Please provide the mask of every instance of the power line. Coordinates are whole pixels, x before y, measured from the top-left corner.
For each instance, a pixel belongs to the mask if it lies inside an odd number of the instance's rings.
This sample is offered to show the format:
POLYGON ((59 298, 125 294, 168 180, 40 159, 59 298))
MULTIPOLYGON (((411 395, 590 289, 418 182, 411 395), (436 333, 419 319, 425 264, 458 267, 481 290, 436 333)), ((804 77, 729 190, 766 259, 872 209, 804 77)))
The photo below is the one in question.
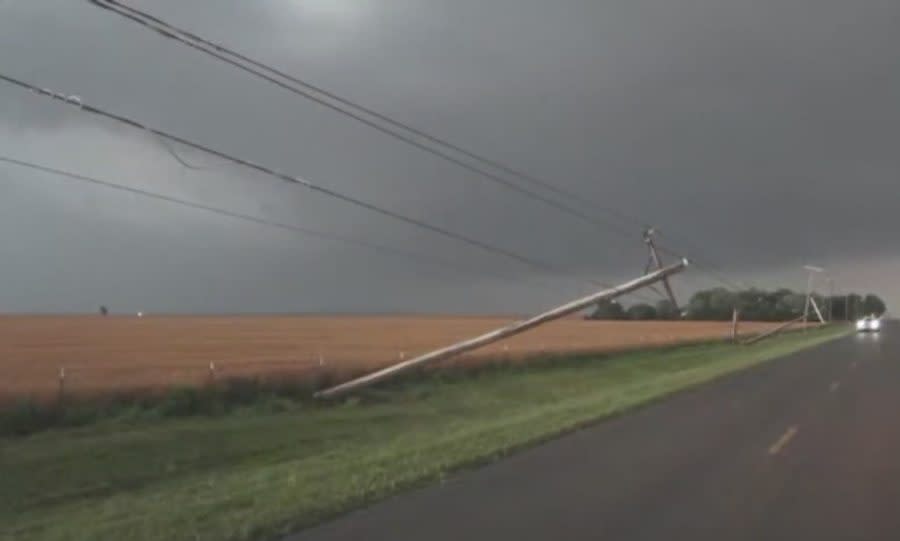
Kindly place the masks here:
MULTIPOLYGON (((249 57, 225 46, 202 37, 190 31, 173 25, 153 15, 115 0, 87 0, 99 7, 110 11, 139 23, 169 38, 181 41, 178 35, 211 48, 217 52, 235 58, 297 84, 343 105, 364 113, 374 118, 475 160, 541 187, 556 194, 579 201, 581 197, 534 176, 524 173, 498 161, 489 158, 435 136, 362 105, 349 100, 312 83, 249 57), (150 22, 158 26, 150 26, 150 22)), ((327 107, 334 108, 331 104, 324 103, 315 97, 303 95, 327 107)), ((343 114, 350 114, 344 110, 338 110, 343 114)), ((607 212, 616 213, 611 208, 607 212)))
MULTIPOLYGON (((555 209, 596 227, 605 232, 609 229, 628 239, 634 238, 633 233, 618 223, 607 220, 599 220, 565 204, 524 187, 502 176, 476 166, 448 153, 422 143, 417 137, 438 145, 560 195, 579 201, 584 199, 552 184, 475 153, 345 99, 314 85, 185 30, 176 27, 150 14, 112 0, 86 0, 92 4, 133 21, 160 34, 278 86, 355 120, 376 130, 456 165, 529 198, 545 204, 555 209), (329 101, 328 99, 407 132, 413 136, 406 135, 329 101), (326 99, 286 83, 264 72, 276 75, 328 98, 326 99)), ((606 212, 617 213, 609 208, 606 212)))
MULTIPOLYGON (((702 273, 731 289, 739 290, 746 289, 748 285, 762 290, 758 285, 751 282, 740 280, 736 283, 723 276, 724 272, 719 266, 715 264, 698 249, 696 245, 685 240, 674 237, 671 233, 660 232, 660 234, 684 245, 691 250, 691 256, 692 264, 702 273)), ((676 252, 669 248, 662 247, 662 250, 669 254, 679 256, 676 252)))
MULTIPOLYGON (((408 136, 385 127, 371 120, 375 119, 414 136, 449 150, 494 169, 558 195, 583 204, 584 197, 498 161, 477 153, 345 98, 314 84, 238 52, 183 28, 177 27, 158 17, 115 0, 87 0, 96 6, 133 21, 165 37, 183 44, 321 105, 422 150, 430 153, 509 188, 604 229, 608 227, 626 238, 633 238, 633 234, 620 224, 605 220, 602 224, 573 208, 530 191, 500 176, 474 166, 426 145, 408 136), (300 86, 306 91, 287 84, 271 76, 276 76, 300 86), (340 106, 351 108, 358 113, 346 110, 340 106), (249 68, 246 64, 258 69, 249 68)), ((592 208, 645 228, 650 227, 647 221, 613 208, 601 207, 591 204, 592 208)), ((692 249, 692 261, 699 259, 714 271, 709 273, 716 280, 732 289, 734 283, 722 277, 721 270, 707 258, 692 249)), ((670 250, 671 255, 681 256, 670 250)))
MULTIPOLYGON (((300 185, 313 191, 406 223, 413 226, 480 249, 491 254, 504 257, 538 270, 555 274, 566 274, 554 265, 524 256, 512 251, 497 247, 490 244, 390 210, 336 191, 315 184, 299 177, 294 177, 287 174, 250 161, 239 158, 172 134, 146 126, 132 119, 86 104, 79 98, 34 85, 1 73, 0 80, 42 96, 76 107, 85 112, 115 121, 146 132, 158 137, 198 150, 262 173, 293 185, 300 185)), ((609 284, 595 280, 587 280, 592 285, 609 288, 609 284)))
POLYGON ((157 138, 161 145, 167 152, 174 159, 183 167, 190 170, 199 171, 204 171, 210 169, 206 167, 193 164, 182 158, 172 146, 163 138, 157 138))
MULTIPOLYGON (((128 186, 73 172, 0 155, 0 162, 50 174, 60 177, 169 203, 183 207, 206 212, 264 226, 288 231, 319 239, 347 244, 367 249, 385 256, 394 256, 417 262, 450 269, 472 275, 489 275, 495 278, 507 279, 506 275, 463 267, 450 260, 436 256, 423 254, 351 237, 322 231, 255 216, 180 198, 145 189, 128 186)), ((549 288, 549 284, 544 282, 544 286, 549 288)))
MULTIPOLYGON (((746 284, 740 284, 726 278, 721 274, 710 268, 709 262, 703 262, 703 260, 698 264, 692 259, 691 261, 700 273, 706 276, 710 279, 724 286, 728 289, 737 292, 748 288, 746 284)), ((751 286, 761 290, 762 288, 751 284, 751 286)))
MULTIPOLYGON (((119 184, 89 176, 0 155, 0 162, 59 176, 65 178, 137 195, 187 208, 206 212, 264 226, 288 231, 323 240, 347 244, 367 249, 385 256, 394 256, 417 262, 450 269, 470 275, 487 275, 493 278, 508 279, 509 276, 484 270, 477 270, 458 265, 454 261, 436 256, 419 253, 360 239, 272 220, 175 197, 152 191, 119 184)), ((549 284, 543 281, 542 286, 549 288, 549 284)))
POLYGON ((365 248, 376 252, 449 268, 468 273, 477 273, 472 269, 462 267, 447 259, 408 251, 393 247, 345 236, 281 222, 175 197, 152 191, 107 181, 93 177, 0 155, 0 162, 14 165, 66 178, 104 187, 174 204, 183 207, 207 212, 265 226, 289 231, 325 240, 343 243, 365 248))
POLYGON ((71 96, 40 87, 0 73, 0 80, 30 91, 78 108, 85 112, 124 124, 151 134, 209 154, 251 169, 293 185, 299 185, 318 193, 353 205, 439 235, 480 249, 489 253, 510 259, 542 271, 555 273, 560 271, 553 266, 487 243, 474 238, 445 229, 337 191, 311 182, 300 177, 296 177, 245 159, 239 158, 188 139, 146 126, 130 118, 83 103, 80 99, 76 101, 71 96))

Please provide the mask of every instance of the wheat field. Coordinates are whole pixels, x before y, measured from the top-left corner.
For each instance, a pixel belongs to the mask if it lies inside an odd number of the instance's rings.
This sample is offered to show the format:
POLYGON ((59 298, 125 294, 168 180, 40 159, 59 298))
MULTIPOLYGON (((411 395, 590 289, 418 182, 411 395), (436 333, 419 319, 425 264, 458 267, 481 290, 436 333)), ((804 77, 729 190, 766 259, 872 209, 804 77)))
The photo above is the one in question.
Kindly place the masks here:
MULTIPOLYGON (((58 395, 61 385, 67 395, 125 392, 201 384, 213 378, 259 376, 307 379, 326 372, 336 379, 396 362, 512 322, 510 318, 442 316, 109 316, 0 316, 0 401, 25 396, 49 398, 58 395)), ((730 333, 730 322, 621 322, 587 321, 573 318, 561 320, 470 354, 455 362, 472 363, 499 358, 520 359, 544 353, 599 352, 727 337, 730 333)), ((764 323, 742 323, 741 333, 754 333, 772 326, 764 323)))

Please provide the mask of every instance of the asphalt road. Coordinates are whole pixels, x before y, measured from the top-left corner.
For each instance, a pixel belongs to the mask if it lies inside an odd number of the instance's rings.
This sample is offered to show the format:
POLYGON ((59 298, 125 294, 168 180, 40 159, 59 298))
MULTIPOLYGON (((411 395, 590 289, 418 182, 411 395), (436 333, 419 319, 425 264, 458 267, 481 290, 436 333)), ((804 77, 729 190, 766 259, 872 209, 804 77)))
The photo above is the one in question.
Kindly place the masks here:
POLYGON ((562 438, 478 470, 459 475, 444 484, 405 494, 292 537, 291 541, 387 540, 402 541, 482 539, 496 541, 559 540, 900 540, 900 324, 891 323, 878 335, 853 335, 723 379, 630 414, 562 438))

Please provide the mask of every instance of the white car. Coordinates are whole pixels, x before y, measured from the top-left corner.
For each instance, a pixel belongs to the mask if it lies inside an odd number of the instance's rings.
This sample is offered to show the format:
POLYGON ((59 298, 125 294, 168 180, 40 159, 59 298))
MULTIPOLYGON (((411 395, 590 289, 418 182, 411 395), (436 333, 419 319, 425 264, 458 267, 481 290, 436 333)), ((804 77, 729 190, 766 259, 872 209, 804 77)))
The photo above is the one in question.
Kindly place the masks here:
POLYGON ((869 316, 862 319, 858 320, 856 324, 856 328, 858 332, 879 332, 881 329, 881 322, 879 318, 873 316, 869 316))

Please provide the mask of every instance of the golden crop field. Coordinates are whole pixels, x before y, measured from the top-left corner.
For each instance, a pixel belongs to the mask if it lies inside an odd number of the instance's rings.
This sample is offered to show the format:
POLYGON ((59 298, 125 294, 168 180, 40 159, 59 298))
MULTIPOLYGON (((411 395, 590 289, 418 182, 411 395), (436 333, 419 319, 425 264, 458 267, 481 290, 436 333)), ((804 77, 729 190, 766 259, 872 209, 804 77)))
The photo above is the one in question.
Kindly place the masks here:
MULTIPOLYGON (((144 316, 0 316, 0 401, 22 396, 56 397, 62 384, 67 395, 149 390, 181 385, 202 384, 214 378, 253 376, 312 378, 324 371, 338 378, 387 365, 509 323, 513 320, 494 317, 412 316, 144 316)), ((500 358, 518 359, 546 352, 597 352, 727 337, 730 332, 730 322, 612 322, 586 321, 572 318, 554 322, 520 336, 469 354, 459 363, 500 358)), ((753 333, 772 326, 764 323, 743 323, 741 333, 753 333)))

